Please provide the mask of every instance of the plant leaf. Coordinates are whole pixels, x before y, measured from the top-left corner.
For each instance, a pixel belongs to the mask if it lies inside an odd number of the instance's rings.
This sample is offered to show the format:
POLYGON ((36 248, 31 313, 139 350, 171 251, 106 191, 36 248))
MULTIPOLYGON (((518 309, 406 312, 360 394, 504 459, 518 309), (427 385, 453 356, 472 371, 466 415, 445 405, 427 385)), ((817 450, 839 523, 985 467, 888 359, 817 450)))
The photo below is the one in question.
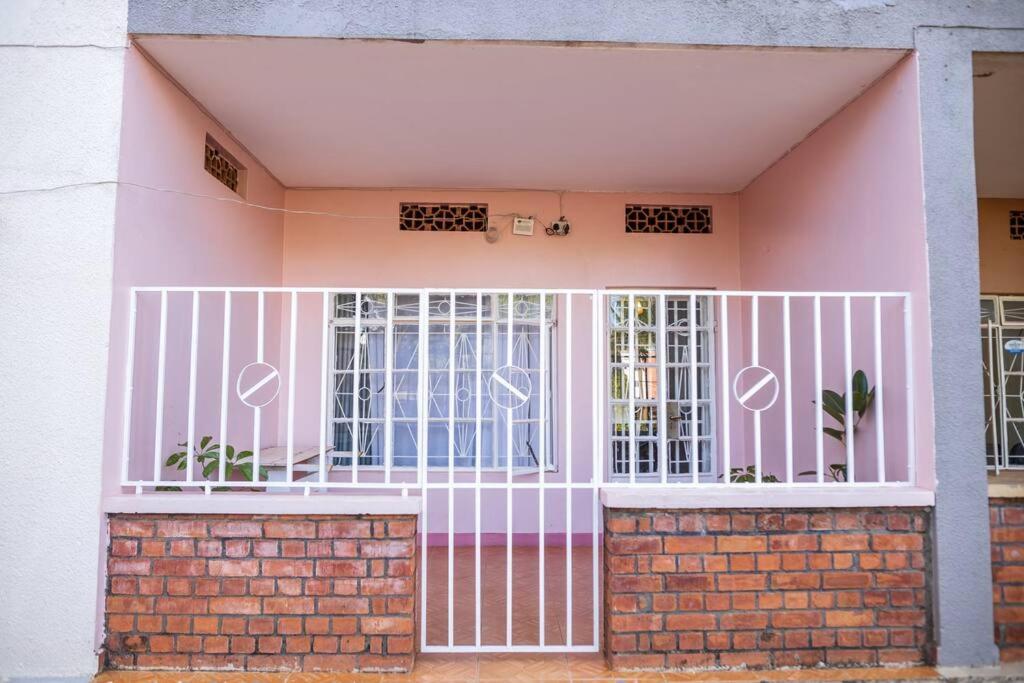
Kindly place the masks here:
POLYGON ((219 461, 210 459, 204 466, 203 469, 203 477, 208 478, 212 473, 218 469, 219 461))
POLYGON ((212 436, 208 435, 207 436, 203 436, 200 442, 200 448, 205 450, 207 446, 212 440, 212 436))
POLYGON ((855 394, 859 393, 863 395, 867 394, 869 390, 869 385, 866 373, 862 370, 857 370, 852 377, 852 389, 855 394))
POLYGON ((824 427, 823 430, 824 433, 842 442, 845 440, 845 433, 843 430, 829 427, 824 427))
POLYGON ((841 395, 834 391, 830 390, 822 390, 822 408, 828 414, 841 424, 845 424, 845 395, 841 395))
POLYGON ((252 473, 253 475, 252 464, 250 463, 244 463, 239 465, 238 464, 238 469, 246 480, 253 480, 252 473))

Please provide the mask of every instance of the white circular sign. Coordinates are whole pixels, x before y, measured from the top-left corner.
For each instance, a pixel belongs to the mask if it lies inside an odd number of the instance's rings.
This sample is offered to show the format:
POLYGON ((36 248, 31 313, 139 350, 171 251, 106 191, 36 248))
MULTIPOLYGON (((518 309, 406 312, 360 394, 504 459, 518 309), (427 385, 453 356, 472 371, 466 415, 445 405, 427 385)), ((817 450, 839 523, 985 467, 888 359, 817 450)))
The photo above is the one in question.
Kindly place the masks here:
POLYGON ((755 412, 766 410, 776 402, 779 391, 779 383, 777 377, 771 370, 759 365, 752 365, 744 368, 736 374, 733 384, 733 394, 739 404, 746 409, 755 412))
POLYGON ((262 407, 268 404, 276 398, 280 390, 280 376, 276 367, 264 362, 254 362, 247 365, 240 371, 236 383, 236 392, 240 400, 245 404, 253 408, 262 407))
POLYGON ((1024 353, 1024 339, 1009 339, 1004 344, 1004 348, 1008 353, 1015 354, 1019 354, 1024 353))
POLYGON ((506 365, 495 369, 488 381, 488 391, 491 399, 497 406, 507 409, 514 409, 520 407, 528 401, 532 390, 532 381, 528 373, 520 367, 513 365, 506 365))

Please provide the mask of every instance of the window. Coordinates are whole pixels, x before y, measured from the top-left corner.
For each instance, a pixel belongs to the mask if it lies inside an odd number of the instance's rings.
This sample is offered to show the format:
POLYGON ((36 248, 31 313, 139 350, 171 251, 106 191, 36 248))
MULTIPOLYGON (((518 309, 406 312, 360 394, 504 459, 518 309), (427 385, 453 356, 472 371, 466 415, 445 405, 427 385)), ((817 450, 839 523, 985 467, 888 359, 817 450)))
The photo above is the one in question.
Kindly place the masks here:
MULTIPOLYGON (((427 315, 427 466, 448 468, 450 408, 454 404, 454 464, 458 469, 476 466, 478 376, 477 371, 477 318, 480 322, 480 451, 482 468, 506 468, 508 460, 507 435, 509 410, 496 406, 490 395, 492 374, 507 364, 521 369, 526 400, 512 409, 512 467, 519 469, 538 469, 541 439, 546 439, 547 467, 554 466, 552 381, 556 374, 553 355, 555 321, 553 297, 547 297, 544 329, 539 325, 540 296, 516 295, 513 302, 511 359, 509 363, 508 295, 457 295, 454 300, 455 330, 450 332, 452 299, 447 295, 429 295, 427 315), (540 343, 546 344, 547 368, 542 378, 540 364, 540 343), (541 423, 540 400, 546 401, 545 418, 541 423), (450 371, 450 359, 454 357, 454 373, 450 371), (449 381, 454 374, 454 395, 449 381)), ((356 372, 356 294, 337 294, 332 324, 334 401, 329 434, 336 453, 335 466, 351 465, 353 446, 353 410, 358 400, 360 447, 359 466, 383 466, 386 440, 387 298, 385 294, 364 294, 359 300, 358 391, 354 391, 356 372)), ((417 467, 419 371, 419 294, 396 294, 393 301, 392 342, 392 467, 417 467)))
POLYGON ((1009 218, 1010 238, 1013 240, 1024 240, 1024 210, 1011 210, 1009 213, 1009 218))
POLYGON ((713 478, 714 426, 714 345, 711 301, 708 297, 695 296, 695 311, 690 311, 690 297, 665 297, 664 358, 659 352, 658 297, 637 295, 634 299, 634 344, 629 341, 629 296, 612 296, 608 311, 609 339, 609 402, 612 475, 622 477, 630 475, 630 429, 635 427, 636 477, 659 477, 659 423, 666 424, 667 463, 668 477, 692 475, 692 428, 691 373, 696 372, 697 437, 700 475, 713 478), (664 365, 665 388, 665 420, 659 420, 660 363, 664 365), (635 391, 633 421, 629 415, 629 382, 635 391), (690 334, 695 335, 695 358, 690 355, 690 334), (630 359, 634 370, 630 378, 630 359))

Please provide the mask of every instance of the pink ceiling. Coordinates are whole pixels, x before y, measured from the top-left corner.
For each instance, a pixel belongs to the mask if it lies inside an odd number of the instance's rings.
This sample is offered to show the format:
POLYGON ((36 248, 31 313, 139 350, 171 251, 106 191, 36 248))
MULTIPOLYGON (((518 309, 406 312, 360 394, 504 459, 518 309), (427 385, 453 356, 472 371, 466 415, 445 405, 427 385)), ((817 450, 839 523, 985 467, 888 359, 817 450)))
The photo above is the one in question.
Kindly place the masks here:
POLYGON ((582 190, 733 192, 743 187, 893 66, 904 53, 874 50, 777 50, 526 45, 503 43, 424 43, 295 39, 142 37, 137 39, 146 51, 289 187, 403 187, 536 188, 582 190))

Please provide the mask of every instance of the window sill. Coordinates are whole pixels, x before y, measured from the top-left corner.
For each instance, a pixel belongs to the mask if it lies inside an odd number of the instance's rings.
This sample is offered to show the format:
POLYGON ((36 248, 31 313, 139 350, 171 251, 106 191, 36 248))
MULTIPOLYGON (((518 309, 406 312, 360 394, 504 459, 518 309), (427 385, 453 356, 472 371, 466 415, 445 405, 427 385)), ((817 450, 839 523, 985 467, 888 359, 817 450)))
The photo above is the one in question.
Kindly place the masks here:
POLYGON ((796 488, 787 488, 776 485, 757 487, 739 484, 732 486, 704 486, 668 488, 664 487, 644 486, 633 488, 606 488, 601 490, 600 498, 603 505, 609 508, 648 509, 718 509, 741 508, 775 508, 779 509, 893 507, 930 507, 934 505, 934 492, 923 488, 903 486, 803 486, 796 488))
POLYGON ((155 493, 114 495, 103 498, 103 513, 225 514, 312 515, 373 515, 377 514, 398 515, 418 515, 421 509, 421 500, 420 496, 346 495, 316 494, 308 496, 291 494, 239 493, 220 492, 207 495, 200 493, 173 492, 169 493, 155 493))

